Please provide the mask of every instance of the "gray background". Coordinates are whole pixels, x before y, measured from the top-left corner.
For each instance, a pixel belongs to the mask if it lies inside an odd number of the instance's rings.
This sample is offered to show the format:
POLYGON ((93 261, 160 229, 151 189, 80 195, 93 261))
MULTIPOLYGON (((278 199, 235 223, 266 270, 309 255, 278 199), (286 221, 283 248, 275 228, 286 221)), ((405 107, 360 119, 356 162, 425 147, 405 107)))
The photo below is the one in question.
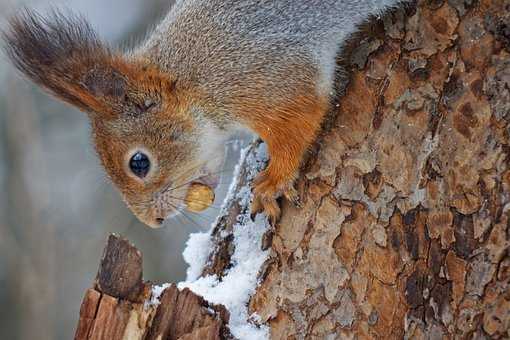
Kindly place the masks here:
MULTIPOLYGON (((125 206, 101 169, 89 139, 89 126, 85 115, 51 98, 22 78, 11 66, 2 53, 0 60, 0 339, 69 339, 73 336, 82 297, 86 289, 91 286, 107 235, 113 231, 131 240, 144 254, 144 277, 155 282, 178 281, 184 278, 186 268, 181 255, 189 232, 207 229, 218 209, 214 207, 204 214, 190 216, 193 221, 182 217, 172 221, 164 229, 152 230, 139 223, 125 206)), ((85 15, 103 38, 115 45, 134 44, 167 12, 172 0, 62 0, 58 1, 36 0, 30 1, 0 0, 0 26, 4 27, 6 18, 24 6, 35 7, 43 12, 52 6, 68 8, 85 15)), ((230 152, 230 161, 226 167, 222 183, 229 182, 229 171, 236 158, 236 152, 230 152)), ((220 205, 222 195, 218 195, 215 206, 220 205)))

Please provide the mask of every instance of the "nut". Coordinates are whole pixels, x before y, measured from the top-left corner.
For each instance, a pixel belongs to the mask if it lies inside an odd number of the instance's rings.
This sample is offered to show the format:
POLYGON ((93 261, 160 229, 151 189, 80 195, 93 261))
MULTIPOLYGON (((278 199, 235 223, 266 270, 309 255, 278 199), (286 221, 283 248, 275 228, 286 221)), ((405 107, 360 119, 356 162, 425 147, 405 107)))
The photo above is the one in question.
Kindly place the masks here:
POLYGON ((215 196, 213 189, 206 185, 201 183, 192 183, 189 188, 185 199, 187 210, 193 212, 201 212, 205 210, 213 204, 215 196))

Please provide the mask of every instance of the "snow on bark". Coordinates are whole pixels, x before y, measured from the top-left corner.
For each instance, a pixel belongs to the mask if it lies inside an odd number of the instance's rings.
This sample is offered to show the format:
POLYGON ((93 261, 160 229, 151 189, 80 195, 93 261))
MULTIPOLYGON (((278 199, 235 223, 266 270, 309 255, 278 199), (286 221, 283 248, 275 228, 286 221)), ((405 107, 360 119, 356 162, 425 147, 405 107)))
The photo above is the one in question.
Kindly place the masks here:
POLYGON ((250 216, 250 207, 252 199, 251 182, 267 163, 267 151, 264 143, 244 149, 241 154, 241 159, 235 171, 233 181, 216 222, 212 224, 210 232, 192 234, 183 253, 185 260, 190 266, 187 272, 187 280, 178 284, 179 289, 188 288, 197 294, 203 297, 209 302, 225 306, 230 314, 229 329, 236 338, 244 340, 260 340, 268 338, 268 327, 256 325, 254 321, 259 318, 255 315, 249 315, 247 306, 251 297, 254 293, 258 283, 258 276, 261 268, 268 256, 268 250, 262 250, 261 240, 269 228, 265 217, 259 214, 253 222, 250 216), (233 226, 233 242, 234 250, 231 256, 229 267, 221 277, 215 274, 200 276, 209 257, 213 251, 211 239, 211 235, 221 219, 228 213, 227 206, 234 201, 238 202, 241 213, 236 217, 237 221, 233 226), (243 184, 239 186, 241 166, 245 172, 243 176, 243 184))

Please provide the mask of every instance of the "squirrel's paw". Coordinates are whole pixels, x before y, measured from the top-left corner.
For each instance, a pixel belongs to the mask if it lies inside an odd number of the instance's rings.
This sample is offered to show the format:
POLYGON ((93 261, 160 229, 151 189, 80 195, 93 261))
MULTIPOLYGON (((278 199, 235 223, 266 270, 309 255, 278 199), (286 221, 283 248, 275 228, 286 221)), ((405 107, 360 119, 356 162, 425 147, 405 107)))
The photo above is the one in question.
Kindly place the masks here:
POLYGON ((252 219, 254 218, 256 214, 263 212, 266 214, 271 225, 271 226, 275 226, 277 222, 278 222, 280 218, 281 212, 279 205, 275 197, 261 193, 254 193, 254 199, 252 205, 251 211, 252 219))
POLYGON ((285 190, 283 190, 283 194, 286 199, 292 203, 295 207, 300 208, 302 207, 301 200, 297 190, 295 188, 292 182, 291 184, 287 186, 285 190))
POLYGON ((253 192, 254 196, 251 212, 253 216, 263 211, 267 216, 271 225, 273 226, 280 220, 281 210, 277 201, 277 198, 282 195, 296 206, 299 207, 301 206, 299 195, 293 185, 293 181, 289 181, 285 184, 281 185, 275 185, 273 180, 272 180, 263 172, 255 179, 253 192))

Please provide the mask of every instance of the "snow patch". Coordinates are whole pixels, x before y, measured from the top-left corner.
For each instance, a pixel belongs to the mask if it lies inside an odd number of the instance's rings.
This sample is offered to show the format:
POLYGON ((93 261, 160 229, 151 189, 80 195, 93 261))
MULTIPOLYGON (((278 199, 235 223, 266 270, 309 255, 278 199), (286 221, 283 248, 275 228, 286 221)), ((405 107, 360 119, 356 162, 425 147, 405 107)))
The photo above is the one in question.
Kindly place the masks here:
POLYGON ((202 274, 202 269, 206 263, 212 246, 210 237, 211 237, 210 232, 200 232, 191 234, 186 244, 186 247, 183 253, 184 261, 189 264, 187 271, 187 281, 193 281, 197 279, 202 274))
POLYGON ((180 283, 177 288, 182 289, 187 287, 197 294, 203 296, 208 302, 224 305, 230 313, 229 327, 233 335, 241 340, 264 339, 269 335, 266 327, 259 328, 247 321, 250 317, 247 310, 247 306, 250 297, 254 292, 257 285, 257 276, 260 268, 267 257, 267 251, 260 250, 260 241, 266 229, 265 218, 258 217, 255 222, 249 222, 243 225, 237 224, 234 228, 234 235, 235 251, 232 258, 233 266, 220 282, 216 276, 208 276, 180 283))
POLYGON ((265 325, 257 326, 249 321, 259 319, 257 315, 248 315, 248 303, 257 286, 257 276, 262 265, 267 259, 269 252, 261 250, 261 240, 268 228, 267 219, 259 214, 253 222, 250 217, 250 207, 252 199, 250 184, 253 179, 265 166, 267 162, 267 150, 265 144, 260 144, 249 154, 250 147, 242 150, 240 162, 234 173, 234 178, 217 220, 227 213, 228 202, 235 198, 240 200, 243 212, 238 218, 238 223, 234 226, 233 231, 235 249, 231 259, 232 266, 220 281, 216 275, 199 277, 212 249, 210 238, 211 232, 216 222, 212 226, 210 232, 192 234, 183 253, 185 261, 189 264, 186 281, 178 284, 178 289, 188 288, 211 303, 224 305, 230 313, 229 328, 233 335, 240 340, 260 340, 269 338, 269 330, 265 325), (239 165, 245 163, 243 170, 247 170, 247 184, 235 193, 241 169, 239 165))
POLYGON ((155 307, 159 306, 160 302, 160 298, 164 290, 171 286, 171 284, 167 283, 160 285, 155 285, 152 287, 151 296, 150 300, 145 301, 144 308, 147 309, 150 307, 155 307))

